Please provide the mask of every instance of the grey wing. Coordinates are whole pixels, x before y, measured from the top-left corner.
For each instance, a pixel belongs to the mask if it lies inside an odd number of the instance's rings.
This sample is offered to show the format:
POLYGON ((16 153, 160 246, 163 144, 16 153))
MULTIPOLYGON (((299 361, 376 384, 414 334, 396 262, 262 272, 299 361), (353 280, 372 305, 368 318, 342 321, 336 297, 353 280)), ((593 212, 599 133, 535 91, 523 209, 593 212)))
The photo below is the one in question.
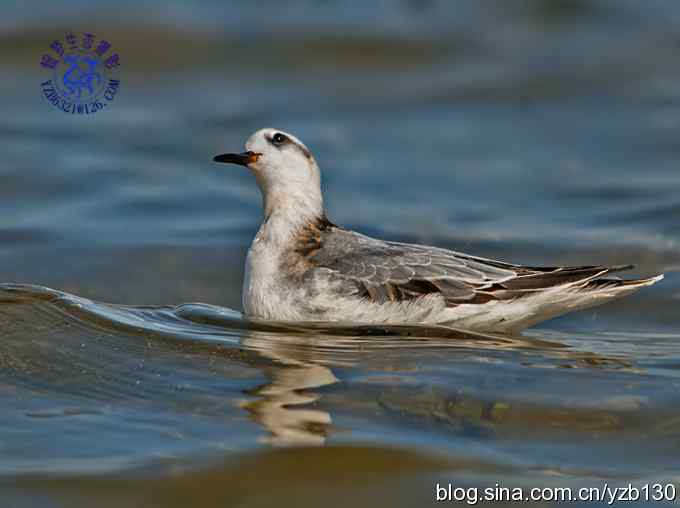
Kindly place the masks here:
POLYGON ((531 267, 511 264, 472 256, 439 248, 377 240, 344 230, 334 229, 324 239, 314 256, 314 263, 348 282, 354 294, 377 302, 409 300, 431 294, 440 294, 449 307, 464 303, 484 303, 494 300, 514 298, 569 282, 588 281, 610 272, 630 268, 626 266, 531 267))

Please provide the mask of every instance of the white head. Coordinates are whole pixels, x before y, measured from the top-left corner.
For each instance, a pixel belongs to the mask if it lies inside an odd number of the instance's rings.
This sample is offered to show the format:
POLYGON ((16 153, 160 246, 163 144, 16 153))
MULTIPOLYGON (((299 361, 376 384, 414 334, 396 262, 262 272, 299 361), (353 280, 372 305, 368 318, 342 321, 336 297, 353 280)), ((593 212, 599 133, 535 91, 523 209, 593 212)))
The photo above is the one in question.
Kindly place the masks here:
POLYGON ((238 164, 246 167, 254 173, 262 194, 266 218, 277 211, 286 214, 298 214, 303 217, 319 217, 323 212, 323 208, 320 184, 320 173, 317 163, 305 145, 294 136, 277 129, 264 128, 251 135, 245 144, 246 152, 238 154, 232 153, 215 156, 213 160, 217 162, 238 164))

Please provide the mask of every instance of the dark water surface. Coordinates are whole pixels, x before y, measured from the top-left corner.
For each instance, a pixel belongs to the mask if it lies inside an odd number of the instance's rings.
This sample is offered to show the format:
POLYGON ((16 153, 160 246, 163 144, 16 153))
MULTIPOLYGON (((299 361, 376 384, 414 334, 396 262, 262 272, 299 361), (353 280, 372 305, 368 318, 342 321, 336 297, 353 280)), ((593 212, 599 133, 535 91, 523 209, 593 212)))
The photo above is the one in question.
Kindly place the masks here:
POLYGON ((421 505, 432 502, 437 481, 469 486, 571 486, 680 481, 680 74, 678 63, 680 4, 674 2, 586 1, 461 2, 413 1, 376 3, 312 2, 173 2, 23 2, 0 8, 0 147, 0 491, 9 506, 329 506, 421 505), (259 194, 248 172, 211 164, 213 154, 239 149, 252 130, 273 125, 299 135, 321 164, 329 216, 336 222, 382 238, 432 244, 524 264, 636 263, 639 275, 667 273, 662 283, 610 305, 551 321, 516 337, 479 335, 439 328, 373 328, 245 322, 239 315, 243 257, 260 221, 259 194), (41 95, 40 54, 67 29, 105 34, 121 55, 121 92, 109 109, 85 118, 57 112, 41 95))

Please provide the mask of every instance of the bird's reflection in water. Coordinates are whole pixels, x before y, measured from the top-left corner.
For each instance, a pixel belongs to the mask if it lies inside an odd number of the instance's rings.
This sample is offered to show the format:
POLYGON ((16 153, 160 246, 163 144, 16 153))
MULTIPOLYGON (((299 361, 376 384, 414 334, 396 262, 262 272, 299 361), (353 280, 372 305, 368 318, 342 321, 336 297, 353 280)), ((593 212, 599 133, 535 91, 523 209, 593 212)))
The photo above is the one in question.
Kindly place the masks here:
MULTIPOLYGON (((318 402, 322 396, 318 389, 341 382, 333 371, 332 367, 348 367, 361 365, 372 371, 391 370, 403 365, 404 357, 414 358, 418 355, 435 355, 440 358, 460 361, 477 360, 493 351, 498 354, 524 352, 524 366, 586 368, 630 370, 631 366, 627 361, 573 348, 561 342, 522 336, 485 335, 451 330, 429 330, 433 336, 413 336, 415 332, 407 327, 393 327, 382 329, 356 328, 316 329, 314 333, 288 333, 254 328, 248 331, 241 344, 245 349, 258 352, 269 364, 260 368, 269 381, 245 392, 256 399, 242 400, 241 405, 267 432, 264 442, 277 446, 305 446, 324 445, 332 430, 332 416, 328 411, 310 406, 318 402), (399 350, 393 366, 385 357, 386 352, 399 350), (382 359, 379 365, 372 361, 377 357, 382 359), (356 335, 347 336, 349 330, 356 335)), ((424 335, 428 330, 420 327, 417 332, 424 335)))
POLYGON ((324 410, 299 407, 315 403, 322 396, 312 390, 337 383, 338 379, 329 367, 306 359, 306 355, 298 348, 287 347, 289 342, 300 345, 300 338, 280 336, 273 340, 261 340, 255 335, 244 340, 244 346, 258 350, 263 356, 275 361, 273 365, 263 368, 263 372, 270 381, 246 393, 259 398, 242 402, 242 407, 250 413, 253 419, 260 423, 269 434, 261 440, 274 446, 312 446, 325 444, 332 422, 331 414, 324 410))

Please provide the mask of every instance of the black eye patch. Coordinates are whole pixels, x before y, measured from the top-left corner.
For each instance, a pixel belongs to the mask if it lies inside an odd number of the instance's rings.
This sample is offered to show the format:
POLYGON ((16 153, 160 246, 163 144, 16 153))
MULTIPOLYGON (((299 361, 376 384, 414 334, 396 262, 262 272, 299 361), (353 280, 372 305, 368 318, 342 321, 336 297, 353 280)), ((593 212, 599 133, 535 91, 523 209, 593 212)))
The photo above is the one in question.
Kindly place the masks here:
POLYGON ((283 134, 279 132, 277 132, 272 136, 271 141, 273 145, 279 146, 289 141, 290 141, 288 137, 283 134))

